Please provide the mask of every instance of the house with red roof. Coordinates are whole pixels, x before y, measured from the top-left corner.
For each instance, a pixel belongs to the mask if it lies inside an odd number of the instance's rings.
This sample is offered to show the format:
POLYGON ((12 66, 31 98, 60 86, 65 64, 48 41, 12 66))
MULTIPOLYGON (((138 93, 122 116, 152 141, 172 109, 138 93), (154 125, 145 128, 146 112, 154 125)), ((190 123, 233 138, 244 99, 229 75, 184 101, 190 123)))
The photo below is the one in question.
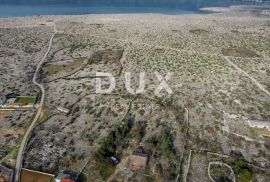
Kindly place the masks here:
POLYGON ((74 177, 73 175, 63 172, 60 172, 55 178, 55 182, 75 182, 74 177))

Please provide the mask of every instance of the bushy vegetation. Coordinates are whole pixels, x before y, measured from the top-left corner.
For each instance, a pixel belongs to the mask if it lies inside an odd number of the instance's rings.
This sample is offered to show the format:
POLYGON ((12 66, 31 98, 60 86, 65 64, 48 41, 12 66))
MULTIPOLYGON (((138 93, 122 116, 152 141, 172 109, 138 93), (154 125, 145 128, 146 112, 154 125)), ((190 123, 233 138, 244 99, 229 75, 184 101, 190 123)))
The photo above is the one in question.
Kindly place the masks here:
POLYGON ((140 142, 142 139, 145 133, 145 129, 146 125, 145 127, 145 122, 137 122, 134 126, 132 131, 131 134, 132 138, 133 138, 138 142, 140 142))
POLYGON ((234 171, 237 176, 238 180, 241 182, 250 182, 252 179, 252 172, 248 166, 247 165, 245 161, 241 159, 240 159, 236 161, 235 161, 232 166, 234 171))
POLYGON ((148 142, 148 146, 151 151, 159 151, 159 153, 163 156, 167 158, 170 158, 170 156, 175 155, 175 151, 173 145, 173 141, 172 136, 169 129, 167 128, 168 129, 164 129, 160 134, 160 136, 156 137, 154 136, 149 139, 148 138, 147 144, 148 142))
POLYGON ((215 166, 211 166, 211 175, 215 181, 224 182, 222 181, 231 182, 232 180, 230 175, 229 175, 230 173, 229 168, 225 167, 227 166, 217 165, 213 165, 215 166))
POLYGON ((114 166, 110 160, 110 157, 115 155, 115 151, 118 144, 122 142, 128 135, 131 129, 132 125, 132 119, 127 119, 123 121, 123 123, 118 128, 110 132, 108 136, 104 139, 100 145, 100 147, 96 154, 96 159, 95 168, 98 172, 99 170, 100 175, 103 179, 104 180, 108 178, 113 172, 114 170, 114 166))
POLYGON ((168 158, 172 157, 171 156, 171 155, 175 155, 175 151, 173 147, 173 142, 172 137, 169 130, 163 130, 161 134, 161 141, 162 155, 168 158))
POLYGON ((176 154, 174 147, 173 141, 173 137, 169 128, 165 128, 165 129, 161 131, 160 135, 157 137, 154 136, 150 138, 147 142, 148 148, 154 153, 153 155, 160 159, 160 163, 157 164, 156 168, 158 175, 163 176, 164 179, 175 180, 176 177, 178 172, 177 165, 178 161, 178 157, 176 154))

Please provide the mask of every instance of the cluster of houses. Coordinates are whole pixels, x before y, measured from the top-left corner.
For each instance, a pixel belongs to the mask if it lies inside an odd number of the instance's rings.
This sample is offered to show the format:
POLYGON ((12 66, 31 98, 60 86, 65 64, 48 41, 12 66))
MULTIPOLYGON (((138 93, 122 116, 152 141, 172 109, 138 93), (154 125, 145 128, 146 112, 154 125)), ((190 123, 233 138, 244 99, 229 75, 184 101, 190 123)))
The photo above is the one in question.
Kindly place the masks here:
MULTIPOLYGON (((59 182, 76 182, 77 176, 76 172, 66 170, 61 172, 56 175, 35 171, 23 168, 21 174, 21 182, 37 181, 40 182, 48 182, 52 181, 59 182)), ((144 171, 146 167, 147 163, 149 159, 149 155, 144 151, 143 147, 140 146, 133 151, 132 155, 130 155, 128 160, 127 162, 127 166, 130 170, 135 171, 144 171)), ((0 182, 8 182, 13 181, 14 170, 8 168, 0 164, 0 182)), ((112 157, 111 160, 117 165, 119 161, 116 158, 112 157)))
POLYGON ((21 96, 18 94, 14 93, 10 93, 5 95, 0 95, 0 108, 4 109, 8 109, 25 108, 33 108, 36 102, 36 97, 32 96, 21 96))

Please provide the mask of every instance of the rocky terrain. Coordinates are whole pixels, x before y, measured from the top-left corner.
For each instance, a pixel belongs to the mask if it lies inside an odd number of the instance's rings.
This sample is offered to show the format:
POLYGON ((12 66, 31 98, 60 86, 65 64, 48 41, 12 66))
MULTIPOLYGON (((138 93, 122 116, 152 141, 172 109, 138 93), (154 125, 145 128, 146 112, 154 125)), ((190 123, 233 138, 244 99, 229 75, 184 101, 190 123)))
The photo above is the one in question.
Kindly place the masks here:
MULTIPOLYGON (((225 178, 230 181, 269 181, 270 157, 269 130, 248 127, 247 120, 253 118, 270 121, 270 71, 270 16, 259 13, 261 10, 245 10, 233 9, 219 14, 193 15, 131 14, 68 16, 49 16, 0 19, 0 39, 1 43, 0 54, 1 93, 16 91, 25 94, 38 94, 39 90, 30 83, 33 71, 45 52, 52 30, 52 22, 56 25, 58 31, 53 40, 52 48, 40 71, 39 81, 45 86, 46 96, 43 116, 33 131, 24 156, 23 167, 54 174, 64 169, 68 169, 83 174, 84 181, 126 181, 132 179, 136 181, 207 181, 225 178), (108 72, 116 78, 116 88, 110 94, 99 94, 95 92, 97 72, 108 72), (131 170, 128 166, 129 157, 138 146, 143 146, 148 156, 147 166, 141 171, 131 170), (128 71, 132 74, 132 88, 137 88, 139 84, 139 74, 145 72, 145 91, 139 94, 132 94, 127 91, 125 83, 125 75, 128 71), (158 95, 155 91, 160 83, 154 72, 159 72, 163 79, 169 72, 173 75, 166 81, 173 93, 169 94, 163 88, 158 95), (116 166, 108 159, 112 156, 118 157, 119 162, 116 166), (68 114, 57 111, 58 106, 71 110, 68 114), (220 160, 228 165, 219 165, 220 160)), ((35 113, 28 111, 20 114, 16 112, 3 113, 7 116, 1 118, 0 124, 7 128, 17 129, 35 113)), ((1 145, 6 147, 19 144, 12 142, 6 137, 1 140, 1 145)), ((108 86, 108 79, 101 78, 104 89, 108 86)))

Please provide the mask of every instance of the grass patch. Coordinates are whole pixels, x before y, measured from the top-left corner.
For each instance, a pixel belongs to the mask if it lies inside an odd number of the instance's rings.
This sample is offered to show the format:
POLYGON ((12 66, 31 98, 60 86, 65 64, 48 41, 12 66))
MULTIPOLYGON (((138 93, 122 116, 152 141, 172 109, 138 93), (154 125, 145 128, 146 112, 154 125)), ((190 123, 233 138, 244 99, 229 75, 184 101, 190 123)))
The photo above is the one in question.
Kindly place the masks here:
POLYGON ((108 179, 108 178, 112 173, 113 175, 114 169, 115 171, 115 166, 113 166, 113 165, 110 161, 102 159, 100 160, 99 158, 95 164, 92 169, 95 170, 99 171, 99 173, 102 179, 104 180, 108 179))
POLYGON ((1 144, 0 147, 1 149, 5 149, 7 151, 7 155, 3 158, 0 160, 0 163, 9 163, 7 162, 11 159, 15 160, 16 159, 19 148, 19 145, 15 146, 8 146, 10 145, 1 144))
POLYGON ((242 172, 238 174, 238 178, 240 182, 248 182, 252 181, 252 174, 248 169, 244 169, 241 171, 242 172))
POLYGON ((9 145, 4 144, 0 144, 0 148, 3 150, 5 150, 8 154, 13 148, 13 147, 9 145))
POLYGON ((23 103, 34 104, 36 100, 36 97, 24 96, 20 96, 16 98, 15 103, 23 103))
POLYGON ((108 50, 100 50, 93 53, 90 59, 92 63, 100 63, 100 62, 104 64, 107 64, 120 63, 120 61, 122 57, 124 50, 122 49, 112 50, 106 49, 108 50))
POLYGON ((73 71, 81 66, 85 63, 86 58, 82 57, 81 58, 77 58, 72 61, 68 63, 62 64, 48 64, 44 66, 44 68, 43 73, 49 76, 52 76, 60 72, 69 72, 73 71))
POLYGON ((222 50, 222 54, 226 56, 241 57, 258 57, 258 55, 253 51, 246 48, 240 47, 242 48, 234 48, 224 49, 222 50))
POLYGON ((251 169, 249 168, 244 160, 238 160, 234 162, 232 166, 234 171, 237 176, 238 181, 241 182, 248 182, 252 181, 252 177, 253 178, 251 169))
POLYGON ((189 30, 190 33, 198 35, 204 35, 209 34, 209 31, 202 29, 193 29, 189 30))

